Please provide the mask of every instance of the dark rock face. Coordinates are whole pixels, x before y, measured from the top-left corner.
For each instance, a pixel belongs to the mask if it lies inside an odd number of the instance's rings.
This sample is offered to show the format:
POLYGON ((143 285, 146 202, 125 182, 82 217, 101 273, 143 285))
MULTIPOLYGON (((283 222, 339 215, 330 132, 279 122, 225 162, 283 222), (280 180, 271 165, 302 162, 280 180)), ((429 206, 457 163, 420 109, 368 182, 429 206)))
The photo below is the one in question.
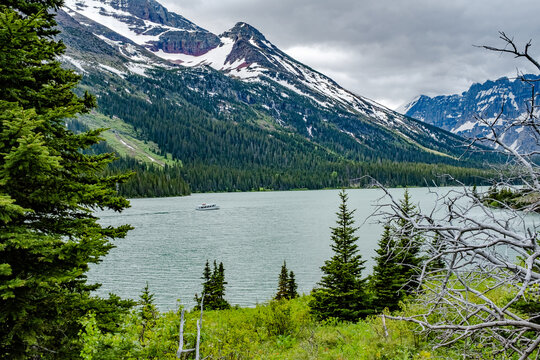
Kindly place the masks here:
POLYGON ((197 56, 201 55, 216 47, 221 43, 218 37, 208 32, 169 31, 160 36, 159 41, 151 42, 148 48, 153 51, 157 51, 162 50, 168 53, 180 53, 197 56))
POLYGON ((161 35, 158 41, 150 42, 147 47, 153 51, 157 51, 162 50, 168 53, 180 53, 197 56, 201 55, 218 46, 221 43, 218 37, 181 16, 170 12, 155 0, 110 0, 110 4, 113 8, 127 12, 134 16, 116 14, 112 15, 118 18, 123 22, 128 24, 133 31, 147 35, 161 35), (163 25, 163 27, 149 27, 145 24, 145 20, 155 23, 163 25), (171 31, 166 27, 173 27, 179 29, 171 31))
POLYGON ((268 42, 264 36, 255 28, 248 24, 243 22, 239 22, 231 29, 221 35, 221 37, 228 37, 234 41, 234 45, 232 50, 226 59, 226 62, 231 64, 239 60, 243 60, 245 66, 255 63, 268 69, 278 69, 281 71, 287 71, 282 66, 274 61, 270 61, 267 55, 270 54, 274 54, 279 51, 278 49, 268 42))
POLYGON ((235 26, 221 35, 222 36, 231 38, 236 41, 241 40, 248 40, 253 39, 258 42, 267 41, 263 34, 259 32, 256 28, 244 22, 238 22, 235 26))
POLYGON ((177 14, 168 12, 166 8, 154 0, 111 0, 110 3, 113 8, 125 11, 130 13, 141 19, 150 21, 164 25, 191 30, 203 30, 183 17, 177 14))

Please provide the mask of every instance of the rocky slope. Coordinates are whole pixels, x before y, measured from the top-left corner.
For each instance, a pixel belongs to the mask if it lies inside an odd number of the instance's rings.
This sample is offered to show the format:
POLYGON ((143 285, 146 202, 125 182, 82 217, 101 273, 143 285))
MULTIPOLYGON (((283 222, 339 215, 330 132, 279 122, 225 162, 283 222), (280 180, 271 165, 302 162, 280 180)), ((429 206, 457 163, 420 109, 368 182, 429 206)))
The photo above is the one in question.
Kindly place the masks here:
MULTIPOLYGON (((509 79, 505 77, 493 81, 487 81, 481 84, 477 83, 472 85, 469 89, 461 94, 431 97, 421 95, 400 109, 405 115, 413 117, 442 128, 458 135, 471 138, 485 136, 489 134, 488 128, 484 121, 493 123, 500 113, 500 118, 495 127, 500 133, 505 132, 503 141, 513 148, 522 151, 527 151, 539 148, 537 141, 519 125, 506 130, 506 128, 516 120, 526 119, 529 111, 531 94, 531 86, 517 79, 509 79)), ((526 74, 526 78, 537 81, 540 77, 526 74)))

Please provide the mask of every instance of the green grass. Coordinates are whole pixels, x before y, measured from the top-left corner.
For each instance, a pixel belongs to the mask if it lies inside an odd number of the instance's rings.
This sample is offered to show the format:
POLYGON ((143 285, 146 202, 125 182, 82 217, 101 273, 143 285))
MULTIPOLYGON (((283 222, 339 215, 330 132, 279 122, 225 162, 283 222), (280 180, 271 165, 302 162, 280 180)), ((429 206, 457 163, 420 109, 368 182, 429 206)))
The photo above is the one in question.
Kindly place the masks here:
MULTIPOLYGON (((308 305, 310 297, 304 296, 290 301, 274 301, 251 308, 234 308, 227 310, 204 312, 201 339, 201 358, 214 359, 272 359, 276 360, 341 359, 367 360, 376 359, 436 359, 441 353, 433 353, 428 344, 414 330, 414 325, 386 319, 387 338, 380 317, 373 317, 353 323, 335 321, 317 322, 310 315, 308 305)), ((141 340, 142 324, 138 314, 130 314, 115 335, 103 335, 87 322, 86 331, 81 334, 81 340, 85 345, 86 353, 92 354, 86 359, 145 359, 149 358, 164 359, 175 359, 178 345, 179 314, 173 311, 156 314, 155 322, 145 328, 145 338, 141 340)), ((186 313, 185 338, 185 348, 194 348, 196 332, 196 321, 201 314, 195 311, 186 313)))
POLYGON ((106 141, 120 156, 131 157, 136 159, 141 162, 149 164, 169 165, 178 164, 178 160, 173 160, 171 155, 164 156, 159 155, 160 151, 159 147, 156 143, 149 141, 145 141, 138 139, 138 135, 132 125, 128 124, 118 117, 109 117, 97 112, 92 112, 91 114, 80 116, 78 119, 91 129, 102 128, 107 128, 108 130, 101 134, 106 141))

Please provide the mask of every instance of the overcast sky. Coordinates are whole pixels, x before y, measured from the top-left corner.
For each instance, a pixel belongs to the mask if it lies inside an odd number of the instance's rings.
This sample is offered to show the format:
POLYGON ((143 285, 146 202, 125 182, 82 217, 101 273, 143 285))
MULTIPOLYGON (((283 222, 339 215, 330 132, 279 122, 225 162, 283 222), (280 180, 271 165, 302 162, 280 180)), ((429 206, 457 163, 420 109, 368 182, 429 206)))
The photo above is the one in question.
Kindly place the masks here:
POLYGON ((540 59, 540 0, 380 0, 376 1, 356 0, 158 0, 170 10, 180 14, 204 28, 219 35, 239 21, 247 22, 261 31, 269 41, 296 59, 331 77, 347 89, 377 101, 391 108, 395 108, 420 94, 432 95, 462 93, 473 83, 516 74, 517 69, 528 72, 534 71, 524 60, 498 54, 474 47, 473 45, 504 45, 498 38, 498 30, 513 36, 518 43, 524 45, 529 39, 533 39, 533 46, 530 52, 540 59))

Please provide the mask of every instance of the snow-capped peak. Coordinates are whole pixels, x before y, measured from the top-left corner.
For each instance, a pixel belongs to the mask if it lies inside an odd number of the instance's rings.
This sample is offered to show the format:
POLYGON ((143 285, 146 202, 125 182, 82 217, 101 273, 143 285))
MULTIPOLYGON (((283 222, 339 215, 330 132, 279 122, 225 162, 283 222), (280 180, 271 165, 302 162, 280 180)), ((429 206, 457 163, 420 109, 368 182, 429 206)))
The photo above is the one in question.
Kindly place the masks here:
POLYGON ((179 15, 169 12, 162 6, 154 0, 65 0, 64 9, 70 14, 78 14, 104 26, 116 33, 132 41, 136 44, 147 48, 154 52, 162 51, 172 53, 181 53, 199 55, 206 52, 220 44, 219 38, 206 30, 197 26, 179 15), (184 46, 187 42, 191 46, 184 46))
POLYGON ((408 112, 408 110, 414 106, 421 98, 421 97, 425 95, 417 95, 419 96, 415 96, 412 100, 401 105, 397 108, 394 110, 397 112, 404 115, 408 112))
MULTIPOLYGON (((406 119, 401 115, 373 101, 355 94, 345 89, 328 77, 295 60, 266 39, 264 35, 254 27, 244 22, 237 23, 234 27, 218 36, 207 31, 176 14, 169 12, 154 0, 66 0, 65 9, 70 15, 88 18, 110 30, 99 34, 101 40, 117 41, 118 35, 150 51, 159 58, 186 67, 207 66, 243 81, 263 83, 281 92, 286 89, 306 98, 315 106, 327 109, 337 109, 362 116, 388 128, 401 129, 403 133, 420 133, 424 131, 416 123, 406 119)), ((136 70, 145 73, 139 64, 136 70)), ((130 58, 129 54, 122 53, 130 58)), ((129 71, 134 72, 130 67, 129 71)))

